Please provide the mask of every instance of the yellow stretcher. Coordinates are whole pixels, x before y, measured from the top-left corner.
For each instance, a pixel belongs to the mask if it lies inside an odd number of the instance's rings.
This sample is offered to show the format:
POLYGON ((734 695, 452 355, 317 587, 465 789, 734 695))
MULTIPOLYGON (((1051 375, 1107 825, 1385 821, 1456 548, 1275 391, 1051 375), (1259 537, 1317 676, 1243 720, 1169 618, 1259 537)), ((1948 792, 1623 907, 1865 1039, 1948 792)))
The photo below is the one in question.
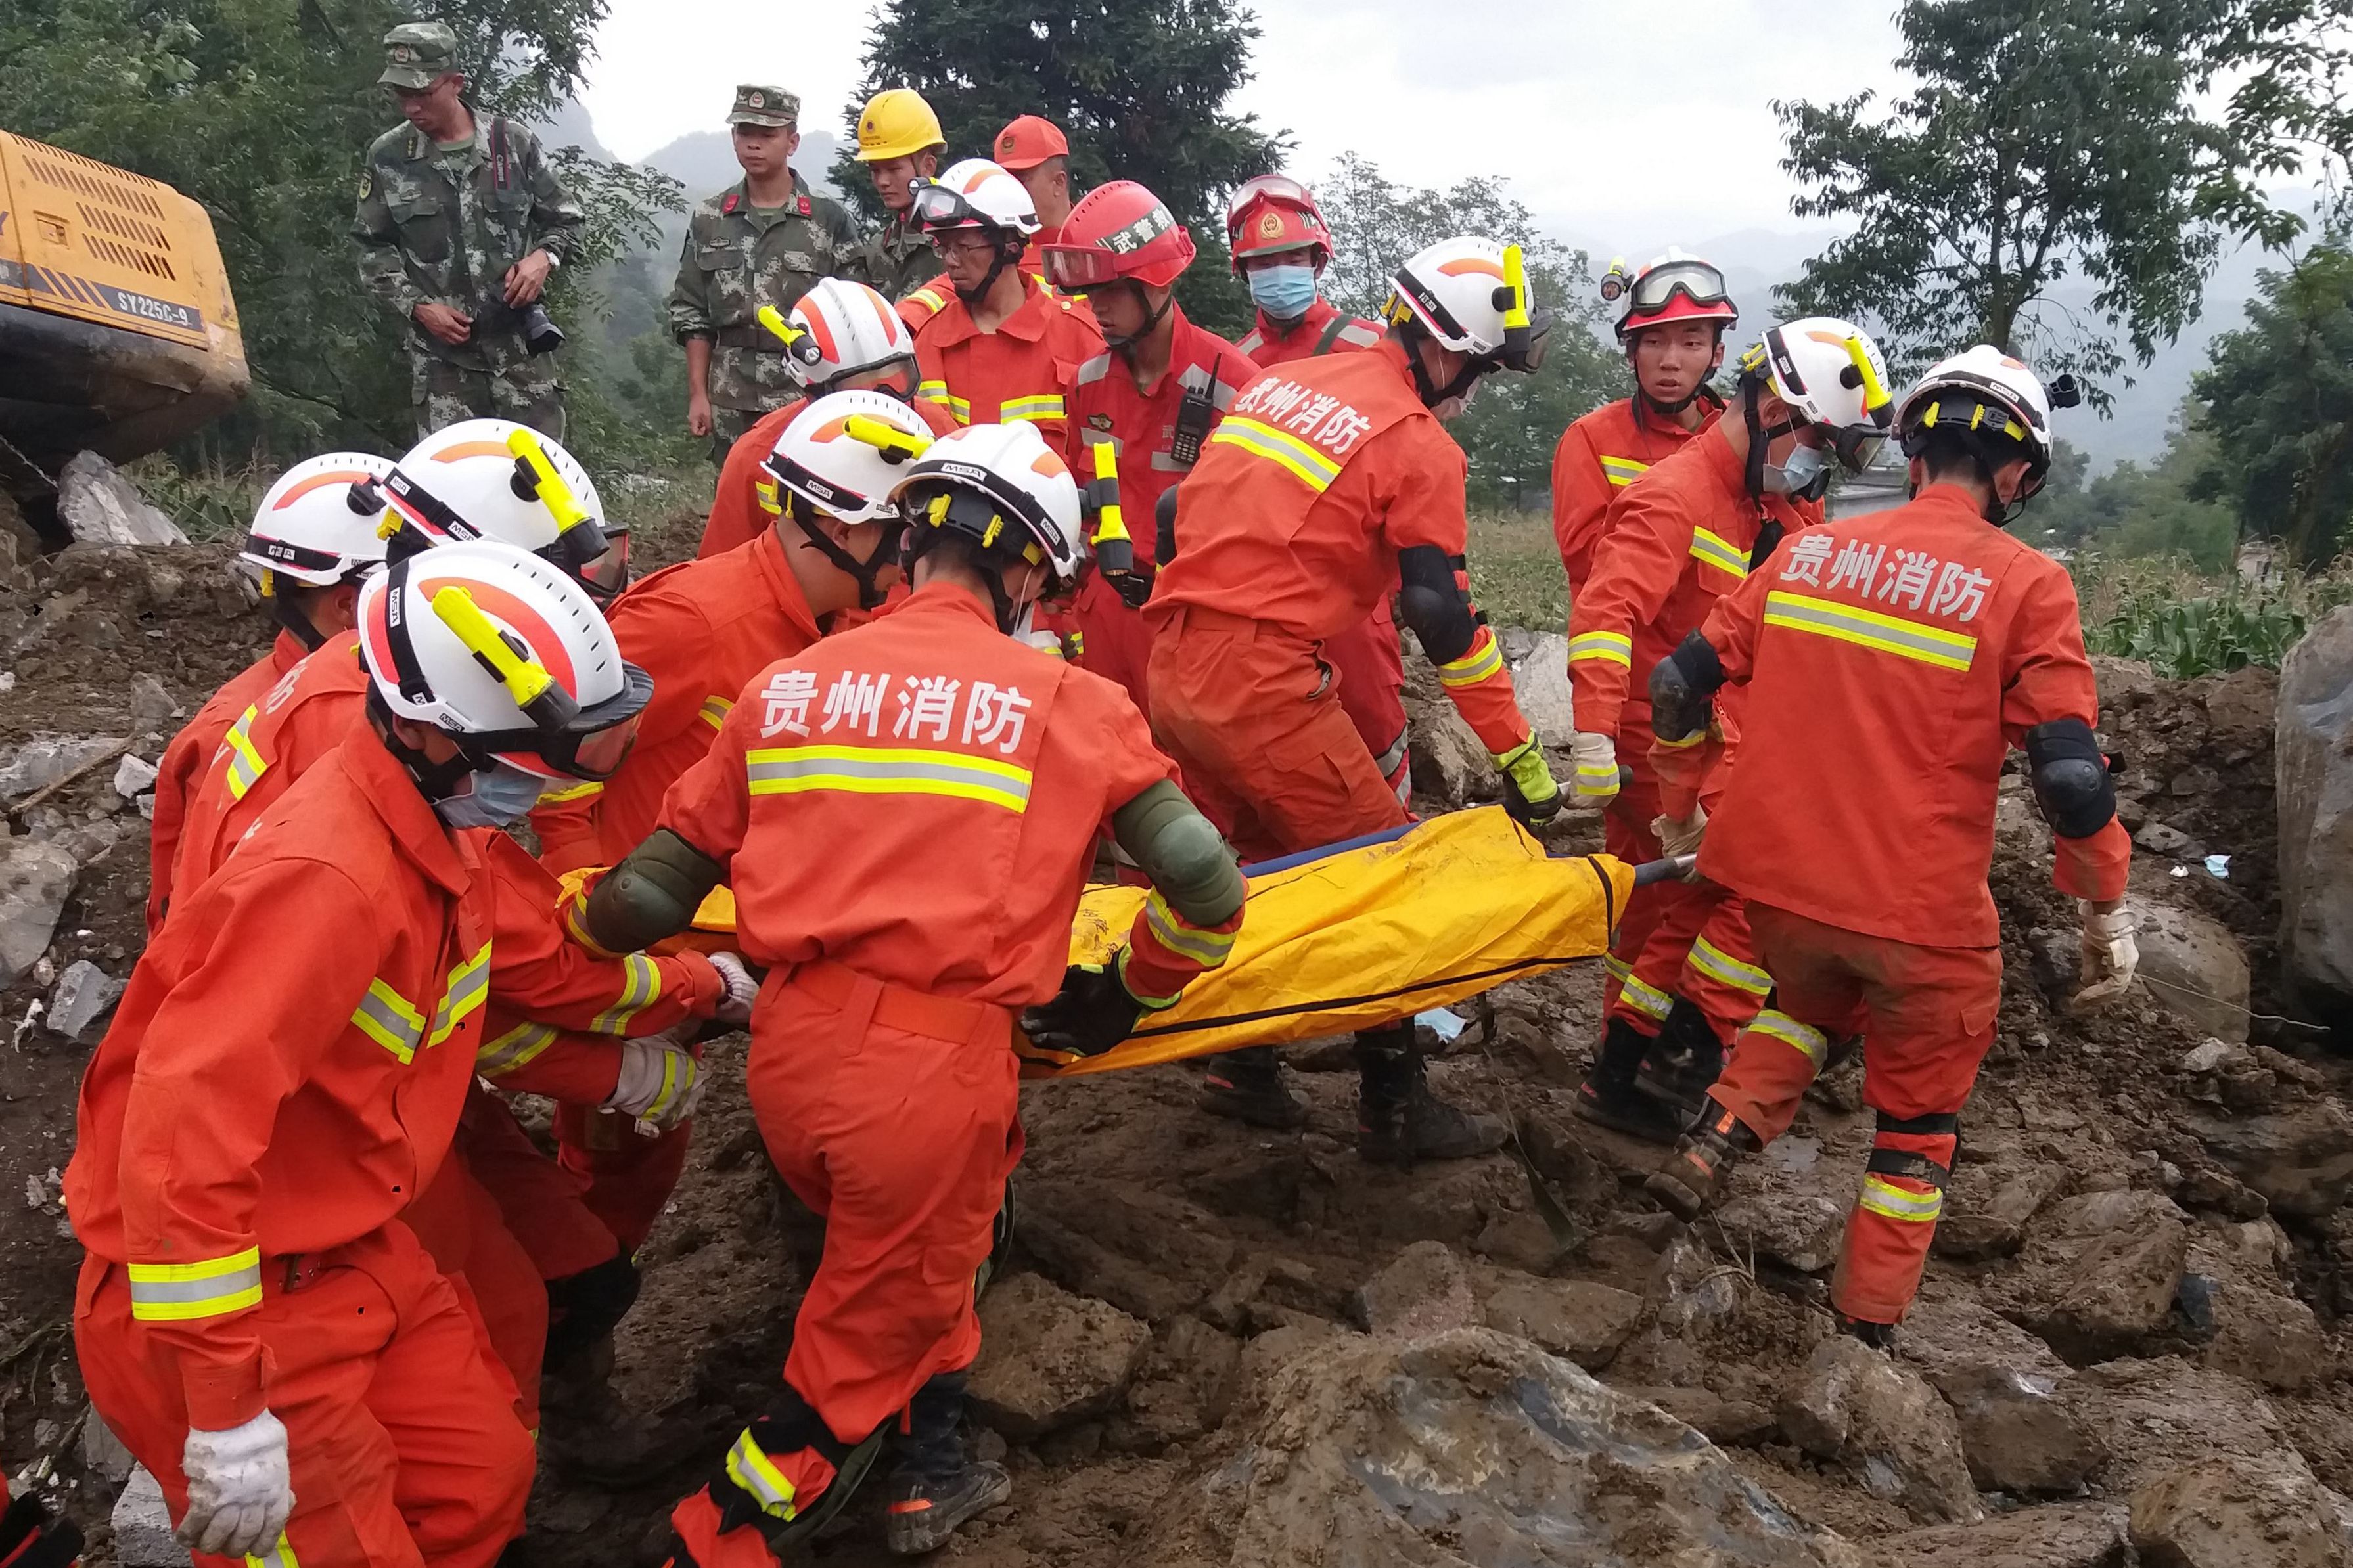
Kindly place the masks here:
MULTIPOLYGON (((1604 952, 1637 875, 1635 868, 1607 855, 1556 858, 1497 806, 1446 815, 1387 834, 1250 868, 1247 911, 1229 962, 1197 979, 1175 1006, 1145 1018, 1134 1035, 1107 1053, 1085 1059, 1050 1054, 1017 1040, 1026 1077, 1070 1078, 1351 1031, 1471 997, 1510 979, 1533 975, 1604 952)), ((1071 963, 1103 963, 1124 942, 1146 895, 1141 887, 1101 886, 1088 889, 1072 926, 1071 963)), ((719 937, 736 929, 733 893, 721 887, 697 910, 695 931, 719 937)))

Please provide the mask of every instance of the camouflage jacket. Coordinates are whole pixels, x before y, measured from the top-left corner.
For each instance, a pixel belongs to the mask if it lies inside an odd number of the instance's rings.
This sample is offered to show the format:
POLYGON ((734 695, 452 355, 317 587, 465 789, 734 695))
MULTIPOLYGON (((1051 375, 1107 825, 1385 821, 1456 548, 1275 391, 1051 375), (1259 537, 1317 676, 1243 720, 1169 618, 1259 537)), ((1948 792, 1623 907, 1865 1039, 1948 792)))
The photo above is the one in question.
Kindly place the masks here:
POLYGON ((502 116, 477 113, 477 138, 469 149, 445 155, 424 132, 406 124, 379 136, 365 153, 352 236, 360 248, 359 276, 371 292, 406 319, 419 302, 433 301, 464 310, 475 320, 474 340, 464 345, 448 345, 410 324, 410 352, 427 353, 476 370, 522 357, 520 319, 502 301, 506 269, 533 249, 544 249, 560 261, 570 257, 586 220, 582 208, 562 184, 533 132, 502 116))
POLYGON ((874 288, 887 299, 897 301, 942 273, 944 264, 927 237, 904 229, 896 217, 848 255, 843 275, 874 288))
POLYGON ((764 214, 752 207, 745 183, 702 201, 689 219, 676 280, 668 303, 670 328, 679 341, 702 336, 714 342, 709 394, 717 406, 746 411, 774 409, 799 395, 786 373, 782 345, 755 322, 758 310, 769 304, 786 313, 818 279, 837 274, 858 237, 845 208, 829 198, 815 195, 796 172, 793 200, 764 214))

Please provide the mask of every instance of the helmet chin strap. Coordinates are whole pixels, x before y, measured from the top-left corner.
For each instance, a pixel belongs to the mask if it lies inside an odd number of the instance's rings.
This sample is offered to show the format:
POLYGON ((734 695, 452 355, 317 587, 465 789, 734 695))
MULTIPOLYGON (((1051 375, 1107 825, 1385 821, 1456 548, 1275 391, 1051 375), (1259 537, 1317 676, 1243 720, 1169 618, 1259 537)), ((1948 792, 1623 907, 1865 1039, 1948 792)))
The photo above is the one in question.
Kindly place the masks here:
POLYGON ((1438 385, 1430 376, 1420 352, 1420 344, 1426 341, 1434 342, 1418 323, 1412 324, 1407 333, 1409 363, 1411 368, 1419 397, 1426 408, 1435 408, 1451 398, 1466 396, 1485 374, 1487 367, 1478 360, 1466 356, 1464 368, 1443 386, 1438 385))
POLYGON ((1704 380, 1683 397, 1672 402, 1663 401, 1651 395, 1641 387, 1638 380, 1633 396, 1638 404, 1670 420, 1681 415, 1696 402, 1705 400, 1717 409, 1725 406, 1725 401, 1709 381, 1704 380))
POLYGON ((428 804, 451 797, 459 782, 478 769, 461 752, 446 762, 435 763, 422 751, 400 740, 394 727, 396 717, 372 681, 366 695, 367 709, 387 751, 408 773, 428 804))
POLYGON ((797 498, 788 494, 785 498, 786 515, 794 521, 807 539, 831 564, 853 579, 858 588, 860 609, 871 610, 880 606, 887 593, 878 586, 876 580, 881 571, 898 561, 897 540, 888 532, 863 562, 825 533, 807 514, 797 498))
POLYGON ((307 615, 282 587, 272 593, 271 597, 274 617, 281 626, 311 650, 315 651, 323 645, 325 638, 307 615))
POLYGON ((1759 406, 1765 384, 1760 378, 1744 374, 1738 388, 1748 442, 1745 476, 1746 492, 1752 500, 1764 497, 1763 473, 1768 447, 1771 442, 1801 427, 1803 421, 1789 419, 1769 427, 1763 426, 1759 406))
POLYGON ((955 291, 968 309, 976 307, 988 295, 1007 268, 1018 263, 1027 250, 1027 238, 1017 231, 998 230, 996 251, 989 268, 976 286, 969 290, 957 285, 955 291))
MULTIPOLYGON (((1173 290, 1157 309, 1149 312, 1142 327, 1134 334, 1115 335, 1106 332, 1103 335, 1107 347, 1132 362, 1140 344, 1150 337, 1166 317, 1175 301, 1173 290)), ((1144 297, 1142 286, 1129 279, 1140 297, 1144 297)))

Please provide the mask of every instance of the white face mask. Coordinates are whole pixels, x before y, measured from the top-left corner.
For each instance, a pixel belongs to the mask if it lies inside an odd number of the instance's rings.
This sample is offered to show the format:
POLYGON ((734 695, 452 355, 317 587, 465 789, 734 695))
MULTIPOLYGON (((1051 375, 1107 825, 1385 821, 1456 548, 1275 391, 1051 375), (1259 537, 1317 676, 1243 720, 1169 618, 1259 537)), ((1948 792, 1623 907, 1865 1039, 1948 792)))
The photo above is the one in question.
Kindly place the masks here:
POLYGON ((455 828, 506 826, 522 820, 538 803, 546 781, 540 776, 500 761, 491 768, 472 773, 470 791, 434 802, 435 810, 447 826, 455 828))
POLYGON ((1805 495, 1815 485, 1829 466, 1828 454, 1820 447, 1799 446, 1793 448, 1786 461, 1778 465, 1767 463, 1763 469, 1761 482, 1766 492, 1783 495, 1805 495))

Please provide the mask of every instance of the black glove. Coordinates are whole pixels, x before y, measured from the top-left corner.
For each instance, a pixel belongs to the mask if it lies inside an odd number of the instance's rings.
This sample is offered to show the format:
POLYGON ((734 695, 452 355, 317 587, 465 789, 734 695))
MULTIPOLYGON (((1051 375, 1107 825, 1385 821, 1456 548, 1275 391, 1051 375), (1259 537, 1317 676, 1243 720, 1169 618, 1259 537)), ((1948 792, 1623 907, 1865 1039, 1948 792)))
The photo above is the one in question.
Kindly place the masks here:
POLYGON ((1148 601, 1155 578, 1151 575, 1134 572, 1103 573, 1103 579, 1130 608, 1140 609, 1148 601))
POLYGON ((1144 1010, 1110 965, 1081 964, 1067 969, 1062 988, 1051 1001, 1024 1012, 1020 1024, 1034 1046, 1043 1050, 1088 1057, 1103 1054, 1129 1037, 1144 1010))

